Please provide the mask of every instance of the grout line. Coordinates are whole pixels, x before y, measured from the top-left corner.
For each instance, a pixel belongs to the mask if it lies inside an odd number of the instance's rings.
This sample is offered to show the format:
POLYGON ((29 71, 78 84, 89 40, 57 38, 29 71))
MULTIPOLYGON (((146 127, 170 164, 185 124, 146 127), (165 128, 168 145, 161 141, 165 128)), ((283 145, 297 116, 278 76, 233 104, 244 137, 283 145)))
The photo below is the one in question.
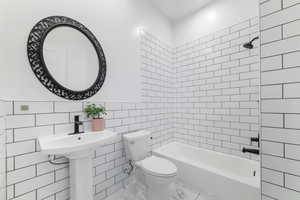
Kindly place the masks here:
MULTIPOLYGON (((197 109, 198 113, 204 108, 198 106, 194 101, 187 97, 173 97, 172 95, 182 91, 179 90, 182 89, 188 90, 191 88, 184 86, 185 82, 201 80, 200 79, 194 80, 192 78, 183 76, 183 81, 179 78, 180 69, 176 67, 175 71, 175 80, 181 81, 178 91, 177 87, 173 86, 174 82, 169 80, 173 78, 169 73, 173 72, 169 70, 163 70, 164 65, 171 65, 170 63, 164 64, 169 61, 163 55, 158 58, 158 61, 154 59, 150 59, 144 63, 154 70, 145 69, 144 72, 152 74, 150 76, 146 75, 142 78, 145 78, 144 87, 145 94, 143 96, 147 97, 145 105, 141 104, 134 104, 134 108, 126 109, 125 110, 122 104, 120 109, 112 109, 113 116, 112 119, 106 122, 117 121, 121 123, 110 127, 116 130, 125 127, 128 131, 134 129, 147 128, 159 132, 154 135, 156 143, 154 144, 162 144, 169 135, 163 132, 167 129, 173 130, 176 126, 169 128, 169 122, 165 122, 165 120, 169 120, 169 116, 164 114, 165 111, 169 109, 170 104, 169 100, 175 98, 175 105, 180 99, 187 100, 191 106, 182 110, 176 106, 176 113, 182 115, 178 118, 188 121, 188 127, 184 128, 184 133, 182 134, 180 129, 177 134, 181 134, 180 136, 186 141, 192 142, 196 138, 193 134, 193 132, 197 131, 197 124, 194 124, 193 120, 197 119, 196 114, 190 111, 189 109, 197 109), (117 116, 118 111, 126 111, 127 115, 126 118, 130 117, 134 120, 125 124, 125 119, 117 116), (131 116, 130 110, 134 111, 138 110, 140 114, 131 116), (177 91, 170 91, 166 91, 175 87, 177 91), (157 99, 158 102, 150 102, 157 99)), ((212 128, 218 123, 224 122, 226 116, 232 116, 231 109, 248 109, 250 117, 252 109, 258 109, 256 108, 242 108, 241 101, 237 100, 238 104, 239 104, 237 108, 227 108, 225 103, 230 103, 235 95, 225 95, 229 97, 228 101, 220 103, 220 108, 214 108, 212 113, 206 112, 204 121, 208 123, 214 123, 211 125, 205 125, 206 128, 212 128), (217 120, 213 120, 216 115, 216 109, 226 109, 230 110, 230 113, 225 115, 219 115, 221 118, 217 120)), ((232 154, 237 154, 239 150, 229 148, 231 147, 225 148, 223 144, 225 140, 221 139, 221 146, 215 145, 215 140, 209 136, 204 136, 205 141, 204 143, 207 148, 211 147, 219 151, 221 147, 223 151, 227 150, 232 154)), ((223 64, 231 62, 232 56, 235 53, 210 58, 212 65, 221 64, 221 71, 231 73, 231 69, 223 69, 223 64), (225 58, 229 56, 229 60, 221 63, 216 63, 219 58, 225 58)), ((234 122, 226 121, 225 123, 230 127, 218 127, 223 131, 226 129, 243 129, 241 128, 234 128, 234 123, 242 123, 240 118, 238 122, 234 122)), ((246 86, 235 86, 239 91, 238 95, 244 95, 240 93, 244 88, 253 87, 258 87, 250 85, 252 79, 248 77, 246 86)), ((207 95, 209 89, 202 90, 202 85, 191 85, 196 88, 192 94, 194 98, 198 98, 194 96, 197 92, 204 91, 207 95)), ((223 96, 223 90, 234 88, 230 83, 229 88, 218 88, 214 85, 212 90, 221 90, 221 95, 212 95, 213 98, 223 96)), ((234 135, 230 135, 228 141, 239 146, 243 145, 234 140, 239 138, 234 135)), ((243 123, 249 127, 244 130, 253 131, 256 128, 251 127, 252 122, 247 123, 243 123)), ((209 71, 210 64, 205 65, 205 71, 216 75, 215 71, 209 71)), ((213 135, 214 139, 216 139, 219 133, 212 131, 208 131, 208 133, 213 135)), ((251 96, 257 94, 255 93, 244 94, 249 96, 247 102, 252 101, 251 96)), ((41 113, 35 113, 35 127, 42 127, 37 125, 37 116, 41 113)), ((119 167, 115 165, 118 158, 111 161, 107 161, 104 163, 114 163, 114 167, 119 167)), ((234 32, 243 38, 250 37, 245 35, 241 36, 241 30, 234 32)), ((195 56, 187 59, 190 60, 194 63, 198 63, 195 56)), ((237 61, 239 67, 242 63, 244 58, 239 58, 237 61)), ((201 44, 197 43, 197 47, 214 41, 211 40, 201 44)), ((53 133, 55 133, 55 124, 44 125, 47 126, 52 126, 53 133)), ((187 51, 191 50, 194 54, 196 46, 187 49, 187 51)), ((55 103, 53 100, 53 113, 49 114, 57 114, 55 111, 55 103)), ((242 132, 239 132, 239 135, 246 140, 249 138, 246 136, 242 136, 242 132)), ((250 55, 244 59, 253 58, 254 60, 257 56, 252 56, 250 55)), ((246 52, 239 48, 236 53, 246 52)), ((230 44, 236 41, 235 39, 227 41, 230 44)), ((244 72, 237 72, 240 81, 241 79, 240 75, 244 72)), ((114 152, 116 152, 116 144, 112 144, 114 147, 114 152)), ((207 86, 208 84, 208 78, 204 79, 207 86)), ((221 49, 211 53, 219 52, 225 49, 221 49)), ((151 48, 150 51, 156 51, 156 48, 151 48)), ((230 27, 228 35, 232 35, 230 27)), ((150 56, 158 56, 150 52, 150 56)), ((223 35, 219 39, 223 45, 222 39, 223 35)), ((216 48, 217 45, 212 45, 211 48, 216 48)), ((211 54, 205 54, 206 57, 210 57, 211 54)), ((67 112, 70 120, 71 113, 67 112)), ((251 62, 250 64, 244 64, 250 68, 251 62)), ((103 172, 107 177, 107 170, 103 172)), ((198 145, 203 144, 202 142, 197 142, 198 145)), ((114 176, 114 180, 116 184, 116 176, 114 176)), ((253 26, 250 25, 251 26, 242 30, 245 30, 253 26)), ((103 155, 106 156, 111 153, 107 153, 103 155)), ((212 38, 216 38, 215 33, 212 38)), ((238 47, 241 45, 236 45, 233 47, 238 47)), ((217 75, 220 77, 225 77, 222 75, 217 75)), ((55 199, 57 193, 53 195, 55 199)), ((209 100, 204 103, 210 103, 209 100)), ((190 68, 187 64, 185 67, 190 68)), ((200 68, 198 64, 196 68, 200 68)), ((181 75, 185 75, 183 71, 181 75)), ((36 171, 38 165, 36 163, 36 171)), ((95 169, 95 175, 97 172, 95 167, 95 169)), ((105 192, 107 192, 107 188, 105 188, 105 192)), ((197 197, 198 198, 200 196, 200 192, 197 197)), ((181 57, 176 58, 176 60, 181 57)), ((248 22, 250 24, 249 19, 248 22)))

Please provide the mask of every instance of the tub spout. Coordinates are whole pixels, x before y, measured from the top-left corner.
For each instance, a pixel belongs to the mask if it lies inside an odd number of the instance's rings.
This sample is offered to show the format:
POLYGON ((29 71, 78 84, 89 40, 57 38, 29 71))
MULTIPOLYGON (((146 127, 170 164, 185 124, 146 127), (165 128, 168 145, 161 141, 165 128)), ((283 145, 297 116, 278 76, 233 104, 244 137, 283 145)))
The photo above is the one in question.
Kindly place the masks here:
POLYGON ((242 151, 244 153, 248 153, 257 154, 258 155, 259 154, 259 150, 257 149, 253 149, 243 148, 242 151))

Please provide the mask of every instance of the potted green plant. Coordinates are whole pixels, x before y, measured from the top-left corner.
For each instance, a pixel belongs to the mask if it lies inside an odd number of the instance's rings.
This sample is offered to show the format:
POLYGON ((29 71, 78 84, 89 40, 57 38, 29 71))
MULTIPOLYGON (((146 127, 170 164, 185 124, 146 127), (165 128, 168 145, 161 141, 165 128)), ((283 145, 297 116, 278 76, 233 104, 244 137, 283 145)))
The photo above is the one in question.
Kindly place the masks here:
POLYGON ((103 131, 105 128, 105 121, 103 117, 106 115, 107 115, 105 107, 101 105, 90 104, 85 107, 84 112, 86 113, 87 117, 92 119, 92 131, 103 131))

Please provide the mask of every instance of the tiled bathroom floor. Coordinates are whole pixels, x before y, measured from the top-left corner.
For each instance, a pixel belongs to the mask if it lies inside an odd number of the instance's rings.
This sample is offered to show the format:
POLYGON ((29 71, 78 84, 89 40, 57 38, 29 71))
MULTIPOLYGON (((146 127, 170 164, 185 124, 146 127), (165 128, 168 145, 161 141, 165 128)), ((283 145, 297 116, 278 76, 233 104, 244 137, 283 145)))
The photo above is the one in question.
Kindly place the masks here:
MULTIPOLYGON (((176 182, 171 188, 172 192, 169 200, 221 200, 211 195, 204 194, 204 192, 194 191, 194 190, 179 182, 176 182)), ((108 200, 147 200, 145 197, 144 192, 144 188, 141 186, 136 187, 137 186, 135 183, 131 183, 130 186, 125 189, 123 189, 116 194, 107 199, 108 200), (135 187, 135 188, 133 193, 133 191, 132 186, 135 187)))
POLYGON ((171 196, 170 200, 220 200, 210 195, 208 195, 203 192, 196 191, 190 187, 180 182, 176 182, 173 186, 172 190, 173 195, 171 196))

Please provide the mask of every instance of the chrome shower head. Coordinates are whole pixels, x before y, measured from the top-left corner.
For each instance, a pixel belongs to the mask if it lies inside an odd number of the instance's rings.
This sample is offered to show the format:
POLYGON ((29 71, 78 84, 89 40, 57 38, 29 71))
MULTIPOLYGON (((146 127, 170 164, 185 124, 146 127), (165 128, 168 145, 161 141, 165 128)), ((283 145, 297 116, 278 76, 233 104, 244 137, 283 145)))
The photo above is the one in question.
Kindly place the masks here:
POLYGON ((249 49, 253 49, 254 47, 253 42, 258 39, 260 38, 258 37, 256 37, 249 42, 244 44, 243 47, 249 49))

